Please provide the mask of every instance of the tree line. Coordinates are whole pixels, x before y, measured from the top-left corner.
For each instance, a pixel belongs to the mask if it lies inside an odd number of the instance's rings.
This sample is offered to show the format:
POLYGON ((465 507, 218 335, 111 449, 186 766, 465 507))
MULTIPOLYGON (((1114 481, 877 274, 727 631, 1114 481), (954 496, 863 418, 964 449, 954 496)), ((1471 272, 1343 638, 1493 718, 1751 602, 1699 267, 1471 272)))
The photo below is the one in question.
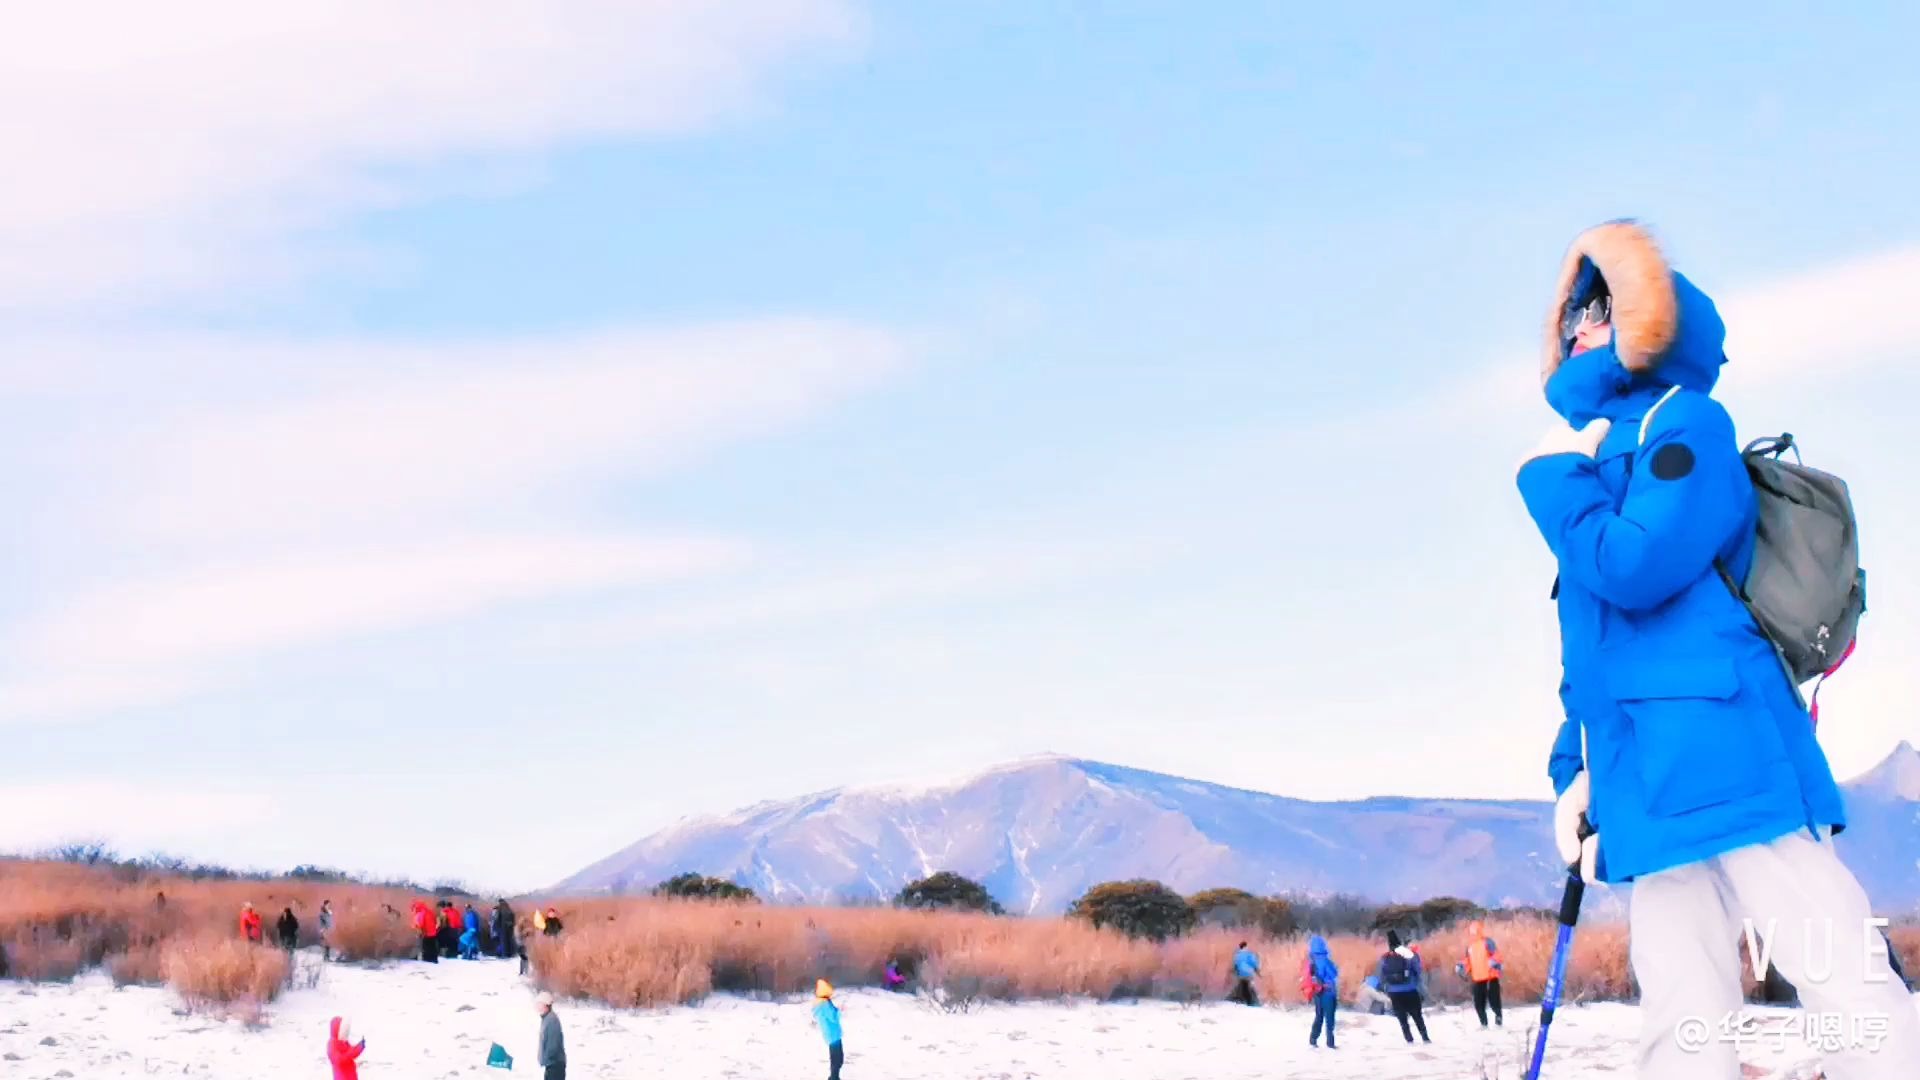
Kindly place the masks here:
MULTIPOLYGON (((1096 884, 1074 901, 1066 915, 1142 939, 1165 940, 1207 927, 1253 930, 1278 938, 1301 932, 1379 934, 1391 929, 1419 936, 1485 913, 1483 906, 1459 897, 1436 897, 1417 904, 1375 904, 1349 894, 1320 898, 1256 895, 1238 888, 1214 888, 1186 896, 1160 882, 1143 879, 1096 884)), ((891 900, 892 905, 903 909, 961 911, 1005 915, 1005 909, 984 885, 948 870, 906 884, 891 900)), ((653 896, 758 903, 754 890, 728 880, 690 872, 671 878, 652 889, 653 896)), ((1552 916, 1546 909, 1523 909, 1530 913, 1552 916)))

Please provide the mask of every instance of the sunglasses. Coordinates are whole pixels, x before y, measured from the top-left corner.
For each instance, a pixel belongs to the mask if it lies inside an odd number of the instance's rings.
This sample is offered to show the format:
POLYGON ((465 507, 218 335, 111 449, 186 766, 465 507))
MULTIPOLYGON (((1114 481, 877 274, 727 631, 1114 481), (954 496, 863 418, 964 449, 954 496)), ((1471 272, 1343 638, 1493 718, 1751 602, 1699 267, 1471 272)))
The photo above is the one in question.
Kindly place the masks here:
POLYGON ((1595 296, 1579 307, 1569 307, 1564 314, 1561 325, 1561 338, 1566 341, 1572 341, 1581 327, 1585 325, 1602 325, 1608 323, 1611 317, 1611 295, 1603 293, 1595 296))

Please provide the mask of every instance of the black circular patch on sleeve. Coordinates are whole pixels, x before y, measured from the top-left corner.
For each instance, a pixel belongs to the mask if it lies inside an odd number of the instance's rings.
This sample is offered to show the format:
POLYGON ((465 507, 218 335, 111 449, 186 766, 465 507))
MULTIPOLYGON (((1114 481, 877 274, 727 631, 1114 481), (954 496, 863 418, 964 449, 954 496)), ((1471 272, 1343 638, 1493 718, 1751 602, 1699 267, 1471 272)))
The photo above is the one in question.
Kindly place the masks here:
POLYGON ((1692 472, 1695 462, 1695 457, 1692 451, 1684 444, 1676 442, 1663 446, 1653 455, 1650 465, 1650 472, 1657 479, 1664 481, 1674 481, 1684 478, 1692 472))

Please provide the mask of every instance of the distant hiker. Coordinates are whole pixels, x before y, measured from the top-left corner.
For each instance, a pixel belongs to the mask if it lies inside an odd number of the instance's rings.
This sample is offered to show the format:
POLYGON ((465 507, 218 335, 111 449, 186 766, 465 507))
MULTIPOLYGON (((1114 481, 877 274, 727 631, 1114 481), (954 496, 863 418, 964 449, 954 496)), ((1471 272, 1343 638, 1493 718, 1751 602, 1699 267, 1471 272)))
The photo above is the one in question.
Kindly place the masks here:
POLYGON ((167 904, 166 897, 164 891, 157 891, 155 895, 154 906, 156 911, 165 911, 167 904))
POLYGON ((1381 990, 1387 994, 1407 1042, 1413 1043, 1413 1031, 1416 1026, 1423 1043, 1430 1043, 1422 1009, 1421 981, 1423 968, 1419 956, 1403 944, 1397 931, 1387 931, 1388 950, 1381 959, 1377 973, 1381 990))
POLYGON ((1391 1004, 1390 998, 1380 989, 1379 975, 1375 973, 1367 976, 1356 996, 1358 1002, 1366 1005, 1371 1015, 1384 1015, 1390 1010, 1391 1004))
POLYGON ((436 918, 440 950, 444 956, 455 957, 459 955, 460 918, 458 911, 449 900, 442 899, 438 903, 436 918))
MULTIPOLYGON (((1543 396, 1560 418, 1517 470, 1518 492, 1557 566, 1563 720, 1549 753, 1557 857, 1589 880, 1632 883, 1628 952, 1640 995, 1639 1080, 1738 1077, 1738 1049, 1733 1039, 1677 1040, 1676 1029, 1739 1010, 1742 989, 1736 944, 1745 925, 1824 926, 1829 934, 1782 932, 1771 941, 1773 960, 1813 1014, 1885 1018, 1870 1047, 1858 1040, 1826 1056, 1826 1074, 1848 1080, 1911 1080, 1920 1057, 1920 1015, 1871 944, 1870 900, 1831 839, 1847 822, 1843 799, 1796 682, 1843 660, 1864 591, 1854 572, 1832 581, 1839 545, 1813 557, 1811 541, 1844 532, 1850 547, 1854 523, 1755 483, 1755 471, 1791 467, 1758 447, 1745 454, 1732 417, 1712 395, 1727 359, 1727 327, 1709 296, 1671 266, 1650 232, 1632 221, 1613 221, 1579 235, 1563 259, 1542 345, 1543 396)), ((1796 492, 1820 490, 1814 477, 1795 475, 1796 492)))
POLYGON ((560 1022, 553 1010, 554 999, 550 993, 542 992, 537 997, 536 1004, 541 1020, 536 1063, 544 1069, 544 1080, 565 1080, 566 1070, 566 1057, 563 1034, 560 1022))
POLYGON ((437 963, 438 958, 437 937, 437 925, 432 911, 424 901, 416 899, 411 905, 413 925, 421 940, 421 958, 424 962, 437 963))
POLYGON ((239 927, 244 939, 250 943, 257 944, 263 943, 263 930, 261 918, 251 902, 246 902, 243 907, 239 922, 239 927))
POLYGON ((1228 1000, 1249 1006, 1257 1006, 1258 1000, 1253 981, 1260 971, 1260 963, 1257 954, 1250 949, 1247 942, 1241 941, 1232 959, 1232 967, 1235 983, 1228 1000))
POLYGON ((882 976, 886 990, 898 992, 905 989, 906 978, 899 969, 898 961, 889 959, 882 976))
POLYGON ((323 900, 317 918, 323 953, 323 961, 331 961, 331 937, 334 924, 334 916, 328 900, 323 900))
POLYGON ((279 942, 282 948, 291 954, 298 946, 299 922, 290 907, 285 907, 276 924, 276 929, 279 942))
POLYGON ((505 959, 515 955, 515 914, 506 899, 498 899, 491 916, 494 951, 498 958, 505 959))
POLYGON ((833 987, 824 978, 816 981, 816 1000, 813 1010, 813 1019, 827 1045, 830 1070, 828 1080, 841 1080, 841 1072, 844 1062, 841 1015, 839 1007, 832 1001, 833 987))
POLYGON ((350 1042, 351 1034, 349 1022, 345 1018, 336 1016, 330 1021, 330 1030, 327 1046, 327 1056, 332 1068, 333 1080, 358 1080, 357 1060, 364 1051, 366 1043, 363 1037, 357 1045, 350 1042))
POLYGON ((1302 960, 1301 987, 1304 998, 1314 1006, 1314 1020, 1310 1034, 1309 1045, 1317 1048, 1320 1036, 1324 1027, 1328 1049, 1336 1049, 1335 1032, 1339 970, 1331 958, 1327 943, 1321 935, 1310 936, 1307 956, 1302 960))
POLYGON ((1485 935, 1483 924, 1475 920, 1468 926, 1468 938, 1463 960, 1456 970, 1471 982, 1474 1006, 1482 1028, 1488 1027, 1488 1013, 1491 1008, 1495 1026, 1503 1026, 1500 981, 1503 967, 1497 946, 1493 939, 1485 935))
POLYGON ((546 908, 543 933, 548 936, 557 936, 562 932, 563 926, 556 908, 550 907, 546 908))
POLYGON ((474 960, 479 958, 481 925, 480 917, 470 902, 465 907, 462 916, 463 929, 460 938, 461 955, 463 959, 474 960))

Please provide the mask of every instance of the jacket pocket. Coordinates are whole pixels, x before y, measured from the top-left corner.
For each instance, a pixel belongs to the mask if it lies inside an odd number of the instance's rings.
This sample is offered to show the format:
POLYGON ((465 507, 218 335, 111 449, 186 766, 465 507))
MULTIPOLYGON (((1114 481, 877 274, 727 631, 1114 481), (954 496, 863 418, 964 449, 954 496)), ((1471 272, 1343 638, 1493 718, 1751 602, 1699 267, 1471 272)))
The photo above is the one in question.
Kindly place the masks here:
POLYGON ((1633 744, 1648 813, 1656 818, 1674 816, 1751 796, 1763 790, 1769 782, 1769 764, 1779 756, 1773 722, 1765 712, 1742 702, 1738 668, 1730 658, 1627 663, 1610 672, 1607 683, 1633 728, 1633 744))

